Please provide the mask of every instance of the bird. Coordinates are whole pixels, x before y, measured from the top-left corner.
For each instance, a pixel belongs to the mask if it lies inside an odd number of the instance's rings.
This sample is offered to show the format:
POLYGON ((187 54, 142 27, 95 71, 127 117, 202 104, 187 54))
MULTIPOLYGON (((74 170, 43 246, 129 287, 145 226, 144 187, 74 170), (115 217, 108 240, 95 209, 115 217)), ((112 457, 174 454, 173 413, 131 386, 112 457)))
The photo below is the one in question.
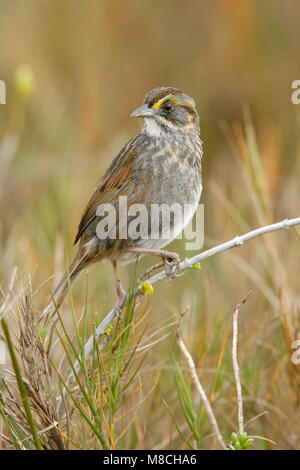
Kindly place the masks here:
POLYGON ((121 297, 125 295, 118 271, 118 263, 126 263, 136 260, 137 256, 151 255, 162 257, 167 275, 171 277, 175 277, 179 263, 179 254, 162 249, 182 231, 192 218, 198 206, 202 190, 201 162, 202 158, 202 142, 200 135, 199 117, 194 100, 180 89, 169 86, 160 86, 146 93, 143 104, 132 112, 131 116, 144 119, 143 126, 140 132, 128 141, 113 160, 111 164, 98 183, 81 217, 74 243, 79 245, 75 258, 54 291, 50 300, 43 312, 42 317, 50 318, 60 307, 69 289, 84 268, 104 259, 111 259, 116 281, 117 296, 121 297), (169 230, 165 230, 161 217, 156 224, 155 236, 151 233, 149 227, 153 221, 152 207, 162 207, 189 207, 178 220, 171 210, 169 230), (137 206, 146 210, 146 236, 140 236, 135 230, 133 237, 129 229, 136 226, 132 210, 137 206), (106 233, 103 227, 107 207, 115 211, 110 224, 106 224, 106 233), (126 213, 122 215, 120 211, 121 204, 126 201, 126 213))

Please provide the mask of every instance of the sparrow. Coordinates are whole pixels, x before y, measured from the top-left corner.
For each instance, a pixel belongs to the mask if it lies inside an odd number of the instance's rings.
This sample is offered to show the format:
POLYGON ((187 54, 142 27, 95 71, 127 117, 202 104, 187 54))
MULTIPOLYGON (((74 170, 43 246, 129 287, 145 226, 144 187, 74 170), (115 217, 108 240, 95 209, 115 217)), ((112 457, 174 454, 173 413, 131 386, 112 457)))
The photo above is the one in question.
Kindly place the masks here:
POLYGON ((144 124, 140 133, 135 136, 122 148, 98 183, 83 213, 74 242, 79 245, 77 253, 71 265, 54 291, 50 300, 42 315, 49 318, 59 309, 69 289, 84 268, 106 258, 111 260, 116 280, 117 294, 122 297, 125 293, 120 280, 117 264, 135 261, 137 256, 152 255, 160 257, 164 262, 166 273, 171 277, 176 276, 180 258, 177 253, 166 251, 161 249, 179 235, 192 218, 198 206, 202 189, 201 169, 202 143, 200 136, 199 119, 194 100, 182 91, 172 87, 158 87, 147 93, 142 104, 130 116, 143 118, 144 124), (160 216, 156 221, 154 237, 150 229, 154 220, 153 209, 163 207, 189 208, 181 212, 183 217, 176 217, 173 211, 169 212, 169 227, 165 228, 160 216), (145 212, 142 219, 144 232, 143 236, 138 232, 136 220, 136 208, 145 212))

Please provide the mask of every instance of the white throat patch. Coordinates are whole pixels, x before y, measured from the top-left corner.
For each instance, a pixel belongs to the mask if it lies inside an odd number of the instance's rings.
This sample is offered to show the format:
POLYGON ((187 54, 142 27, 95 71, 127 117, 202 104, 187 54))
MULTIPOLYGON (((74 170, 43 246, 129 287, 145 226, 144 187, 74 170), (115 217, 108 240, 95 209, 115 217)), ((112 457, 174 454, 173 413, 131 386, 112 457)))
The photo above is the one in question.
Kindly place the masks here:
POLYGON ((160 137, 162 133, 162 130, 161 126, 157 123, 156 119, 150 118, 144 118, 144 132, 153 137, 160 137))

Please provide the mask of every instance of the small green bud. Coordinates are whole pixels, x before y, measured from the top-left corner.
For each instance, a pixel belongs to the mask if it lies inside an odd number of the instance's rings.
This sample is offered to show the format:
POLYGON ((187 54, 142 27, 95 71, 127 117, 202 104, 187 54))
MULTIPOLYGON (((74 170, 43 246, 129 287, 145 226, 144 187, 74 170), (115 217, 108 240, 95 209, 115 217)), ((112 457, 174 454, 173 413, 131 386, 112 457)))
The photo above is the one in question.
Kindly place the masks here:
POLYGON ((247 437, 247 433, 245 432, 238 434, 234 432, 232 432, 231 436, 231 440, 234 448, 237 450, 243 450, 247 449, 252 446, 253 439, 248 439, 247 437))
POLYGON ((253 439, 248 439, 243 445, 243 449, 247 449, 250 448, 253 442, 253 439))
POLYGON ((112 324, 109 324, 104 332, 106 336, 110 336, 112 332, 113 326, 112 328, 112 324))
POLYGON ((24 64, 19 66, 16 70, 14 80, 15 88, 17 92, 21 97, 26 99, 30 97, 33 93, 35 89, 35 81, 34 74, 32 68, 28 65, 24 64))
POLYGON ((149 296, 151 296, 153 294, 154 290, 153 286, 151 285, 149 281, 146 281, 142 283, 142 292, 149 296))
POLYGON ((241 443, 242 446, 246 441, 247 439, 247 434, 248 433, 244 432, 240 434, 239 434, 238 438, 240 443, 241 443))
POLYGON ((233 445, 234 445, 235 450, 242 450, 242 447, 238 439, 233 445))
POLYGON ((200 262, 198 262, 194 264, 193 267, 194 270, 200 270, 201 269, 201 265, 200 262))

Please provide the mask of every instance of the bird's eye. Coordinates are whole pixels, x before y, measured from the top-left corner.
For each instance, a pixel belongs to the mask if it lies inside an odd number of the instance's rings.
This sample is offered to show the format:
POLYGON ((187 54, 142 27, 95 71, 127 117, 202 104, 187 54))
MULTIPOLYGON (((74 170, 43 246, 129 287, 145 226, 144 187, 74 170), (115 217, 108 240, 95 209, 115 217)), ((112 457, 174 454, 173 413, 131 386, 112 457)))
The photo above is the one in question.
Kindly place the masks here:
POLYGON ((163 109, 165 110, 163 111, 170 112, 173 108, 173 107, 172 103, 168 102, 167 101, 164 105, 163 109))

